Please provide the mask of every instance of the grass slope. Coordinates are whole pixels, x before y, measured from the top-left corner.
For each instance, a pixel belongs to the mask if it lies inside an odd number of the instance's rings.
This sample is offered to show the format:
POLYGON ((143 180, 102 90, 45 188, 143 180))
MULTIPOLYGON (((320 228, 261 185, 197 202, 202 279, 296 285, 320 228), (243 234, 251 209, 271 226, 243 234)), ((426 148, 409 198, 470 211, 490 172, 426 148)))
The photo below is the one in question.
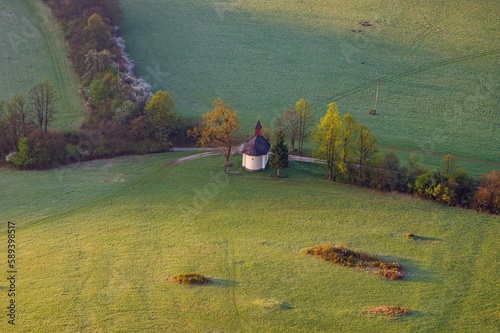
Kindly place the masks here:
POLYGON ((325 181, 322 167, 296 163, 288 172, 289 178, 278 180, 270 176, 273 171, 228 176, 222 172, 223 157, 205 157, 171 167, 171 162, 183 154, 173 153, 97 161, 46 172, 24 172, 0 170, 1 203, 2 219, 18 222, 18 327, 24 332, 238 332, 414 332, 445 331, 454 332, 497 332, 499 325, 498 235, 500 231, 499 217, 484 215, 409 198, 357 189, 325 181), (339 244, 404 264, 408 279, 393 281, 333 265, 301 253, 302 248, 326 242, 339 244), (412 312, 410 316, 392 321, 368 317, 363 309, 382 305, 406 307, 412 312), (170 275, 197 272, 213 279, 215 283, 200 287, 181 286, 167 282, 170 275), (426 237, 425 241, 406 240, 404 236, 407 231, 426 237))
POLYGON ((0 68, 0 98, 7 100, 17 93, 27 93, 32 86, 41 82, 45 78, 50 79, 60 98, 56 105, 58 110, 53 127, 68 129, 74 127, 85 113, 82 101, 78 94, 78 81, 72 70, 70 63, 66 56, 67 50, 62 33, 49 10, 40 0, 26 0, 14 1, 0 0, 0 45, 0 57, 2 64, 0 68))
POLYGON ((365 1, 269 1, 245 0, 214 2, 204 1, 148 0, 141 2, 122 0, 126 18, 122 31, 132 58, 136 61, 138 74, 148 79, 156 89, 166 89, 171 92, 181 113, 189 115, 198 115, 210 110, 212 101, 219 96, 232 104, 242 120, 244 130, 251 131, 258 115, 270 126, 276 117, 302 97, 310 99, 318 117, 324 114, 328 102, 337 101, 342 113, 351 112, 357 120, 371 128, 380 144, 399 150, 419 153, 432 160, 432 154, 454 154, 475 165, 470 168, 485 171, 500 168, 500 137, 496 134, 500 125, 498 89, 500 85, 498 35, 499 24, 495 15, 500 7, 496 1, 411 2, 394 0, 382 2, 365 1), (374 118, 367 113, 373 106, 377 78, 382 79, 378 110, 380 114, 374 118), (373 27, 363 27, 360 22, 373 22, 373 27), (358 29, 364 30, 363 34, 351 32, 358 29))

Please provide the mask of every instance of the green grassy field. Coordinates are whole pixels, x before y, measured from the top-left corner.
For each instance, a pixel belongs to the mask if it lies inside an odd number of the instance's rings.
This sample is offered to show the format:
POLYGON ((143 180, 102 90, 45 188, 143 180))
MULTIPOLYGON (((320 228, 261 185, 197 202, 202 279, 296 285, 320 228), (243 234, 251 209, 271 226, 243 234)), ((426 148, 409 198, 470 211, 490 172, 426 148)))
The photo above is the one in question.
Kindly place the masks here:
POLYGON ((500 24, 496 17, 499 8, 498 1, 411 2, 399 0, 376 2, 366 0, 353 2, 317 0, 311 1, 267 1, 247 0, 214 2, 201 0, 183 1, 148 0, 141 2, 122 0, 126 18, 122 31, 139 75, 148 79, 155 89, 165 89, 171 92, 181 113, 188 115, 199 115, 211 109, 211 102, 219 95, 238 111, 245 131, 251 131, 259 114, 265 124, 272 125, 276 117, 302 97, 310 99, 318 117, 324 114, 328 102, 337 101, 343 114, 350 112, 360 122, 371 128, 380 144, 399 150, 419 152, 427 157, 434 153, 455 155, 474 165, 469 169, 485 171, 500 168, 499 137, 500 120, 498 90, 500 84, 498 34, 500 24), (373 107, 377 78, 381 80, 378 116, 370 116, 367 111, 373 107), (370 21, 373 26, 365 27, 359 23, 370 21), (364 33, 351 32, 360 28, 364 33))
POLYGON ((78 81, 72 70, 70 63, 67 57, 67 48, 61 31, 57 23, 53 19, 50 10, 39 0, 26 0, 14 1, 0 0, 0 57, 1 61, 0 70, 0 99, 9 100, 14 95, 21 92, 26 94, 32 86, 41 82, 46 78, 50 80, 59 95, 57 106, 58 112, 52 127, 64 129, 71 129, 76 125, 85 113, 82 101, 78 94, 78 81))
MULTIPOLYGON (((296 163, 287 172, 289 178, 278 180, 270 176, 274 170, 252 174, 244 172, 230 176, 223 173, 223 157, 207 157, 172 166, 170 162, 188 153, 171 153, 96 161, 44 172, 0 171, 2 230, 6 229, 7 220, 17 222, 18 265, 17 328, 25 332, 430 332, 496 332, 500 327, 497 235, 500 231, 499 217, 446 207, 435 203, 344 186, 323 180, 325 170, 318 166, 296 163), (328 241, 400 262, 406 267, 408 278, 402 281, 391 281, 356 270, 336 266, 302 254, 300 249, 328 241), (397 305, 410 308, 411 316, 392 321, 367 317, 363 308, 380 305, 397 305), (193 271, 215 278, 216 283, 201 288, 168 284, 168 276, 193 271), (425 242, 405 240, 406 231, 428 238, 425 242), (285 302, 287 309, 262 307, 262 303, 285 302)), ((236 156, 234 169, 239 170, 240 159, 236 156)))

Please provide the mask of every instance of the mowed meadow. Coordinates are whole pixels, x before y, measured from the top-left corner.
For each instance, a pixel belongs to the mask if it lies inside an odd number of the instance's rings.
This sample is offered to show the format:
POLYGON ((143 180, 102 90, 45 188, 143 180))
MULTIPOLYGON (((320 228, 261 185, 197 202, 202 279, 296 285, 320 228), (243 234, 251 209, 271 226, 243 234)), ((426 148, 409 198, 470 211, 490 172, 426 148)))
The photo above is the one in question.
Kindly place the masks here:
POLYGON ((0 99, 7 101, 20 92, 26 95, 30 88, 48 78, 59 96, 56 106, 58 111, 55 117, 53 127, 66 130, 70 130, 76 126, 85 114, 83 102, 78 93, 79 83, 71 67, 67 54, 68 50, 58 23, 54 20, 50 11, 40 0, 22 0, 16 1, 0 0, 0 90, 0 99))
POLYGON ((170 153, 95 161, 43 172, 0 171, 1 204, 2 218, 15 222, 18 259, 17 327, 24 332, 427 332, 432 331, 465 332, 496 332, 499 327, 498 235, 500 231, 499 217, 443 206, 436 203, 390 194, 379 193, 328 182, 323 179, 325 171, 321 166, 296 163, 288 170, 286 180, 270 177, 273 172, 224 174, 222 156, 206 157, 175 165, 171 162, 189 153, 170 153), (392 281, 354 269, 337 266, 303 254, 301 249, 326 242, 339 244, 401 263, 406 268, 407 279, 392 281), (394 320, 370 317, 365 308, 384 305, 408 307, 411 315, 394 320), (168 283, 170 275, 197 272, 214 279, 215 283, 205 286, 185 286, 168 283), (420 240, 405 239, 408 231, 424 238, 420 240))
POLYGON ((172 95, 181 114, 197 116, 209 110, 214 99, 220 96, 238 111, 244 131, 251 132, 258 115, 266 126, 273 126, 275 118, 301 98, 310 99, 318 118, 323 115, 329 102, 336 101, 342 114, 349 113, 372 130, 383 149, 394 149, 405 154, 412 152, 422 155, 424 164, 436 165, 434 155, 453 154, 469 166, 468 170, 476 176, 500 167, 500 115, 500 100, 498 94, 500 83, 498 33, 500 26, 496 13, 500 10, 498 2, 493 0, 428 2, 386 1, 358 1, 354 2, 317 0, 307 1, 270 1, 242 0, 226 1, 122 0, 126 18, 121 30, 139 76, 143 76, 157 89, 167 89, 172 95), (377 117, 367 114, 374 105, 376 86, 381 79, 377 117))

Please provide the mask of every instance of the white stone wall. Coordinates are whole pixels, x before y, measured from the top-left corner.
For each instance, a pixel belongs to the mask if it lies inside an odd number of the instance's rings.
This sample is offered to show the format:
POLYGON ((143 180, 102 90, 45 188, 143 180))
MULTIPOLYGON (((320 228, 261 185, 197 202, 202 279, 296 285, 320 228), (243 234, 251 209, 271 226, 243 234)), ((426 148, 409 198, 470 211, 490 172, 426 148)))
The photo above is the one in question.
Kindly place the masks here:
POLYGON ((243 155, 242 161, 242 165, 246 170, 253 171, 258 171, 264 169, 267 163, 268 157, 268 155, 260 156, 252 156, 244 154, 243 155))

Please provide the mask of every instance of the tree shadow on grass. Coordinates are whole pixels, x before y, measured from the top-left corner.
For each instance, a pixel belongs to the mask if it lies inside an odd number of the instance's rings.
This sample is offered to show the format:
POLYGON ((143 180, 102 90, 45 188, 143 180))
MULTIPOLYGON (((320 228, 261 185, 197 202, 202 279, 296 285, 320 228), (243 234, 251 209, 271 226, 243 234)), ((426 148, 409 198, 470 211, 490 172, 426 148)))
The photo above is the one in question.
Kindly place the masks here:
POLYGON ((406 235, 406 239, 415 241, 430 242, 442 242, 443 240, 439 238, 422 236, 413 234, 414 233, 407 233, 406 235))
POLYGON ((212 283, 211 283, 206 286, 219 287, 235 287, 239 285, 240 283, 236 281, 231 280, 219 279, 212 279, 212 283))
POLYGON ((404 269, 405 275, 404 279, 400 280, 403 283, 408 282, 431 283, 436 283, 435 275, 430 271, 422 268, 413 260, 405 258, 405 259, 387 256, 381 256, 378 258, 391 262, 398 262, 402 265, 404 269))

